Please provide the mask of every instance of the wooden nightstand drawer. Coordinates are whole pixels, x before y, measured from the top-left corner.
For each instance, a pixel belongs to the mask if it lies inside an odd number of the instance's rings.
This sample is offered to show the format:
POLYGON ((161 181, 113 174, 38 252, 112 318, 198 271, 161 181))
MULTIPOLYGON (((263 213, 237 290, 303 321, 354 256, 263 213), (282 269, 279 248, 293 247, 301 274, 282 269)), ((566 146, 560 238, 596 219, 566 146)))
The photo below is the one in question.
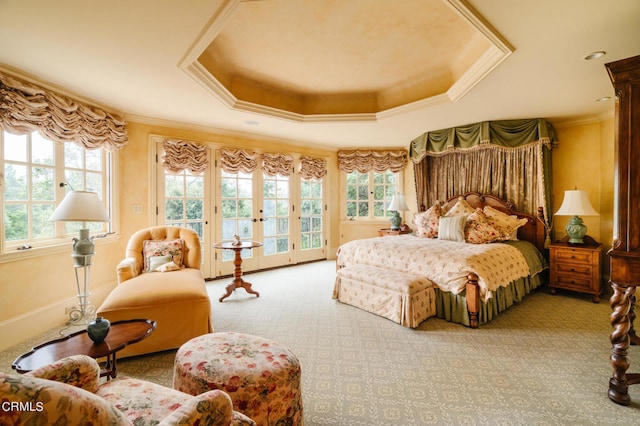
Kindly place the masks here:
POLYGON ((563 262, 581 263, 588 264, 592 264, 592 252, 578 249, 570 248, 555 249, 555 260, 563 262))
POLYGON ((568 274, 584 276, 589 277, 592 275, 592 269, 591 264, 569 263, 555 263, 557 275, 568 274))
POLYGON ((581 290, 590 291, 592 283, 591 276, 578 275, 572 274, 557 274, 556 279, 556 285, 563 288, 573 290, 581 290))

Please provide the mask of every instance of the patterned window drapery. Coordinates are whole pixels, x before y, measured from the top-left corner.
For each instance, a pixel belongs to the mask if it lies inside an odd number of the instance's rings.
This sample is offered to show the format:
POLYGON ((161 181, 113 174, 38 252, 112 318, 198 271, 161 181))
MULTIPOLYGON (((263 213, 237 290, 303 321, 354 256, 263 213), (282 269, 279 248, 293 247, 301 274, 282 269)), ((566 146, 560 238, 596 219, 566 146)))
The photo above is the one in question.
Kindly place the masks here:
POLYGON ((326 165, 326 160, 319 158, 315 158, 307 156, 302 156, 300 160, 300 174, 301 178, 309 180, 313 179, 318 180, 322 179, 327 174, 326 165))
POLYGON ((274 176, 278 175, 283 176, 290 176, 293 172, 293 157, 287 154, 265 153, 262 158, 263 162, 263 172, 269 176, 274 176))
POLYGON ((182 140, 172 139, 168 139, 163 142, 164 154, 162 158, 164 168, 171 173, 178 173, 184 170, 188 170, 195 174, 201 174, 209 167, 209 160, 206 147, 196 143, 182 140))
POLYGON ((56 142, 72 142, 80 145, 87 149, 102 148, 111 151, 119 150, 128 143, 128 137, 126 129, 126 122, 120 117, 93 106, 88 105, 54 92, 24 81, 9 76, 0 72, 0 128, 15 134, 22 134, 38 131, 49 140, 56 142))
POLYGON ((241 172, 246 173, 250 173, 256 169, 258 165, 259 154, 254 152, 245 150, 228 148, 222 148, 220 156, 221 166, 224 171, 230 173, 236 173, 241 172))
POLYGON ((544 208, 545 220, 549 221, 549 209, 551 205, 551 150, 555 137, 555 132, 549 123, 541 119, 528 120, 514 120, 480 123, 432 132, 422 135, 411 143, 411 156, 414 166, 418 206, 427 208, 438 200, 444 200, 456 195, 472 191, 494 195, 514 204, 517 209, 535 215, 539 206, 544 208))
POLYGON ((362 173, 367 173, 371 171, 383 172, 387 170, 394 172, 399 172, 403 170, 407 163, 407 152, 404 150, 382 150, 378 151, 374 150, 342 150, 338 152, 338 166, 341 171, 348 173, 355 171, 362 173))

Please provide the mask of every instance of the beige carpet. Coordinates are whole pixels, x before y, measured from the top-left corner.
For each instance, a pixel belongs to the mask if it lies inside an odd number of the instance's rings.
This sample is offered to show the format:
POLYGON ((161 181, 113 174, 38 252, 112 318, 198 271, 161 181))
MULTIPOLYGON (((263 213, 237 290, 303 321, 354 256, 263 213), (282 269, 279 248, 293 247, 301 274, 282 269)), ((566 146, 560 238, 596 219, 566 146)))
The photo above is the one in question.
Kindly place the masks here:
MULTIPOLYGON (((417 329, 410 329, 331 299, 335 262, 325 261, 244 276, 261 295, 257 298, 238 290, 222 303, 217 302, 229 279, 208 282, 212 301, 215 331, 239 331, 273 339, 287 346, 297 354, 302 362, 305 421, 307 426, 320 425, 370 426, 385 425, 624 425, 640 423, 640 385, 629 388, 633 403, 626 408, 615 404, 606 397, 610 375, 609 308, 607 299, 595 305, 587 295, 565 292, 552 296, 544 289, 535 292, 495 320, 475 330, 433 318, 426 321, 417 329)), ((171 386, 173 356, 171 352, 118 361, 119 374, 136 376, 171 386)), ((0 354, 0 370, 7 372, 14 357, 47 338, 40 336, 0 354)), ((640 372, 640 346, 630 348, 631 372, 640 372)))

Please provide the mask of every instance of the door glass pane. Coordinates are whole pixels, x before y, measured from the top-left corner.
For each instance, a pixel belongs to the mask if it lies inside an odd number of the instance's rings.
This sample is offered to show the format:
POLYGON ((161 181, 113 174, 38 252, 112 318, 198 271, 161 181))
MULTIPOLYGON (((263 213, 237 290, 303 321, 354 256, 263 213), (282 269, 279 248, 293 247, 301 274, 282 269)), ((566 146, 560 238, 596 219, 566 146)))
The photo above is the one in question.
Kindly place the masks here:
POLYGON ((204 175, 194 175, 188 171, 184 171, 177 173, 169 173, 165 171, 165 212, 164 223, 169 226, 175 226, 182 227, 196 231, 202 242, 204 238, 204 191, 199 188, 204 188, 204 175))
MULTIPOLYGON (((250 241, 254 239, 253 230, 253 221, 254 217, 253 208, 253 176, 242 172, 236 173, 228 173, 223 170, 221 178, 222 232, 222 238, 223 242, 233 240, 236 234, 244 241, 250 241)), ((222 261, 233 261, 236 253, 232 250, 221 250, 222 261)), ((246 249, 241 252, 242 258, 250 258, 254 255, 252 250, 246 249)))
POLYGON ((322 189, 323 181, 307 180, 301 180, 301 249, 305 250, 322 248, 323 221, 322 210, 323 201, 322 196, 323 192, 322 189))
POLYGON ((280 254, 289 252, 290 240, 289 217, 289 176, 270 176, 263 174, 263 206, 261 218, 263 222, 263 254, 266 256, 280 254))

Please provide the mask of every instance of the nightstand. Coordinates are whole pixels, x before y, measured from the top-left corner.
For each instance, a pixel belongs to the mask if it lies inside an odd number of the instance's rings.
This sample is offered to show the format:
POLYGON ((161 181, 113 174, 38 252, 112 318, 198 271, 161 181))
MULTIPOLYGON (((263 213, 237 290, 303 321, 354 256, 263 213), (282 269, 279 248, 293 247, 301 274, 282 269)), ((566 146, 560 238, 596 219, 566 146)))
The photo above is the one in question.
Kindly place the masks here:
POLYGON ((568 244, 568 237, 558 242, 551 243, 549 247, 550 263, 550 280, 549 285, 551 294, 555 294, 557 288, 592 294, 594 303, 598 303, 600 299, 601 287, 601 256, 602 246, 591 237, 585 236, 585 244, 568 244))
POLYGON ((411 229, 406 225, 403 225, 400 229, 396 230, 392 230, 391 228, 383 228, 378 230, 378 235, 381 236, 394 236, 411 233, 411 229))

